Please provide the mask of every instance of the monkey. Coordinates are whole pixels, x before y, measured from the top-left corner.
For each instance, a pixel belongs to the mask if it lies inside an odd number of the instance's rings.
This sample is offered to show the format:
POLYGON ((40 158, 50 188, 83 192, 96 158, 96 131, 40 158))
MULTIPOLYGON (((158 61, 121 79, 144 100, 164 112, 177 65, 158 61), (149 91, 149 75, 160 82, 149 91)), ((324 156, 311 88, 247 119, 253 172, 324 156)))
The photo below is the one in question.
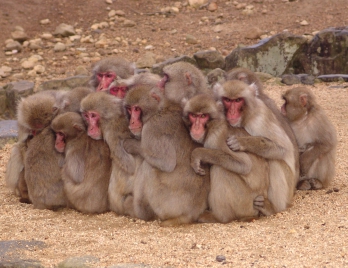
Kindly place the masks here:
POLYGON ((34 206, 34 208, 41 209, 50 209, 55 210, 59 208, 67 206, 67 201, 64 190, 63 182, 61 176, 61 167, 63 166, 64 158, 62 154, 57 152, 54 148, 55 144, 55 135, 50 126, 47 126, 30 140, 25 154, 24 165, 25 174, 24 175, 28 190, 29 199, 34 206))
POLYGON ((182 119, 182 107, 166 98, 159 92, 148 86, 139 85, 132 88, 126 95, 124 103, 129 121, 129 129, 137 139, 129 139, 124 142, 124 147, 129 153, 141 155, 144 159, 135 180, 134 189, 134 206, 136 217, 147 221, 157 219, 161 220, 161 226, 172 226, 196 222, 200 214, 204 212, 207 207, 207 200, 209 188, 209 175, 200 176, 194 172, 190 165, 191 153, 198 145, 191 139, 182 119))
POLYGON ((55 149, 60 153, 64 153, 64 163, 62 169, 62 178, 64 185, 64 190, 67 197, 69 206, 70 206, 83 213, 102 213, 107 211, 109 207, 108 202, 108 189, 111 172, 111 164, 110 151, 108 145, 102 140, 95 140, 89 137, 86 132, 86 127, 80 114, 73 112, 66 112, 55 117, 50 125, 55 134, 55 149))
POLYGON ((50 90, 43 90, 20 100, 17 107, 18 138, 18 142, 12 147, 9 160, 7 166, 5 176, 7 185, 16 195, 20 197, 20 202, 30 203, 29 197, 27 191, 26 183, 24 177, 24 160, 26 151, 31 139, 46 127, 50 125, 51 120, 57 115, 58 111, 57 107, 53 107, 57 98, 62 94, 60 91, 50 90))
POLYGON ((220 99, 224 106, 224 114, 229 124, 234 127, 242 127, 252 136, 239 137, 232 135, 227 139, 227 143, 230 149, 234 151, 243 151, 253 153, 262 157, 268 160, 270 171, 269 182, 270 180, 270 186, 268 190, 268 198, 272 204, 277 213, 286 209, 291 205, 297 181, 296 168, 296 161, 294 153, 294 146, 274 114, 258 96, 258 89, 254 84, 248 85, 242 81, 236 80, 230 80, 221 85, 216 84, 216 90, 220 99))
POLYGON ((285 92, 282 97, 284 102, 281 108, 282 114, 289 119, 292 128, 295 134, 298 145, 300 149, 300 165, 301 177, 296 189, 301 190, 314 190, 321 189, 328 186, 331 182, 335 174, 335 162, 337 142, 337 136, 335 128, 322 108, 317 102, 313 93, 310 89, 303 87, 296 87, 285 92))
POLYGON ((235 220, 250 220, 258 217, 260 213, 268 216, 275 213, 273 208, 267 198, 267 192, 269 185, 269 167, 267 161, 261 157, 251 153, 231 151, 226 144, 226 140, 230 134, 234 134, 240 136, 250 136, 243 128, 233 128, 229 126, 223 114, 223 108, 221 103, 217 103, 211 96, 204 94, 200 94, 193 97, 185 103, 183 114, 185 122, 189 125, 190 133, 192 139, 199 143, 203 143, 204 148, 197 148, 193 150, 191 157, 191 165, 198 174, 203 175, 204 171, 201 167, 201 162, 211 164, 210 171, 210 181, 211 187, 208 198, 210 211, 200 215, 199 222, 220 222, 225 223, 235 220))
POLYGON ((108 57, 101 60, 97 62, 92 65, 92 75, 89 83, 95 91, 106 91, 108 88, 111 82, 117 78, 121 78, 124 79, 128 78, 134 74, 136 69, 135 70, 135 65, 124 58, 120 57, 116 57, 108 57))
POLYGON ((300 173, 299 168, 299 153, 295 135, 293 131, 287 118, 283 116, 280 112, 278 107, 274 101, 264 92, 262 83, 255 73, 250 70, 246 68, 240 68, 235 68, 229 71, 225 74, 225 78, 228 82, 228 80, 239 80, 244 82, 249 85, 253 84, 257 87, 258 93, 257 97, 262 100, 265 104, 272 112, 276 116, 277 120, 281 125, 281 126, 285 131, 286 135, 288 136, 292 143, 294 147, 294 154, 296 166, 296 175, 297 180, 298 182, 300 173))
POLYGON ((159 88, 161 88, 166 98, 176 103, 181 102, 184 98, 189 99, 195 95, 201 93, 211 94, 211 92, 208 88, 207 80, 203 74, 198 68, 191 64, 186 62, 177 62, 163 67, 163 77, 159 84, 159 88))
POLYGON ((141 72, 143 73, 138 73, 126 79, 120 79, 118 78, 113 81, 110 85, 108 89, 108 93, 122 99, 126 96, 125 95, 130 88, 136 85, 147 85, 152 87, 156 87, 158 86, 161 79, 162 78, 158 75, 150 72, 141 72))
POLYGON ((58 114, 64 113, 67 112, 79 112, 80 110, 80 103, 82 99, 90 93, 94 91, 93 90, 87 87, 78 87, 71 89, 72 90, 65 91, 56 98, 56 101, 54 107, 58 108, 58 114))
POLYGON ((103 139, 109 145, 112 162, 112 168, 108 192, 110 210, 120 215, 128 215, 134 218, 133 199, 133 186, 136 173, 143 160, 140 156, 134 156, 126 152, 123 147, 123 142, 127 139, 131 139, 132 135, 128 127, 128 121, 126 118, 122 100, 105 92, 94 92, 85 97, 81 103, 81 112, 84 120, 88 126, 87 131, 88 136, 97 140, 103 139))

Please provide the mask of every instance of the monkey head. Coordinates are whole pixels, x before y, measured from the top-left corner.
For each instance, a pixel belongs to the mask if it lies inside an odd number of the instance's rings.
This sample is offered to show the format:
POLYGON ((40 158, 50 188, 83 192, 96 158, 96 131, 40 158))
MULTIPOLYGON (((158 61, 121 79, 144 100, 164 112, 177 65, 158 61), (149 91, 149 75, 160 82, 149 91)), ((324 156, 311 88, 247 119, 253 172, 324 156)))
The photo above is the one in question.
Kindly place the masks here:
POLYGON ((239 80, 231 80, 224 83, 223 85, 217 84, 214 86, 214 90, 222 103, 224 107, 225 111, 225 115, 227 120, 231 126, 235 127, 239 127, 243 126, 243 120, 247 118, 249 113, 248 107, 255 107, 256 97, 258 94, 258 87, 254 84, 249 85, 239 80))
POLYGON ((286 117, 292 122, 303 119, 305 118, 312 106, 315 100, 313 93, 309 89, 302 87, 298 87, 286 91, 282 96, 284 103, 281 107, 281 113, 286 117))
POLYGON ((222 107, 209 95, 204 94, 200 94, 193 97, 184 104, 183 114, 185 122, 189 127, 191 138, 195 141, 199 143, 204 143, 206 135, 207 126, 212 119, 222 119, 222 107))

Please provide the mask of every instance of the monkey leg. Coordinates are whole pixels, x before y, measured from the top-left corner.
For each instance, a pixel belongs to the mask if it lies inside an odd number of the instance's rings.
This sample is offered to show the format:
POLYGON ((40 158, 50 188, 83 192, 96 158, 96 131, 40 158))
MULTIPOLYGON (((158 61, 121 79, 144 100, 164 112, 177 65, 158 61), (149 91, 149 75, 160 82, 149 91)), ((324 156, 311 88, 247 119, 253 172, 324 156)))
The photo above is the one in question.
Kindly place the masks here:
POLYGON ((253 204, 255 209, 259 210, 264 216, 268 216, 272 215, 276 213, 272 205, 269 200, 262 195, 258 195, 260 196, 255 197, 253 204))
POLYGON ((323 188, 323 185, 321 181, 315 178, 307 178, 300 180, 297 185, 297 189, 300 190, 318 190, 323 188))
POLYGON ((187 215, 183 215, 175 218, 165 220, 160 223, 160 226, 163 227, 169 227, 176 226, 184 224, 192 223, 192 217, 191 217, 187 215))
POLYGON ((29 198, 28 190, 26 180, 25 182, 24 175, 24 169, 20 172, 19 177, 19 179, 17 185, 17 191, 18 189, 20 199, 18 200, 22 203, 26 203, 30 204, 31 202, 29 198))
POLYGON ((207 211, 205 211, 199 216, 198 221, 200 223, 215 223, 219 222, 215 217, 211 211, 205 210, 207 211))

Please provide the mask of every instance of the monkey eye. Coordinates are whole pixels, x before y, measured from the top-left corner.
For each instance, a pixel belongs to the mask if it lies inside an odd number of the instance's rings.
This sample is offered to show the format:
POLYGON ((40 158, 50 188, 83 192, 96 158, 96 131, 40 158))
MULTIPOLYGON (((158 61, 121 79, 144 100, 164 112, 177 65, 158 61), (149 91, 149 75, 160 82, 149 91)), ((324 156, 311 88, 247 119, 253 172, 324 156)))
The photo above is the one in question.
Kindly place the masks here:
POLYGON ((201 114, 200 117, 203 118, 207 117, 207 114, 201 114))
POLYGON ((238 98, 234 100, 236 101, 234 102, 238 102, 237 103, 242 101, 242 98, 238 98))
POLYGON ((103 78, 104 74, 105 73, 98 73, 97 76, 99 78, 103 78))
POLYGON ((137 106, 135 106, 134 109, 134 111, 141 111, 141 109, 137 106))
POLYGON ((232 100, 226 97, 223 97, 223 101, 226 102, 231 102, 232 100))
POLYGON ((112 73, 107 73, 104 75, 108 78, 113 78, 114 76, 114 74, 112 73))

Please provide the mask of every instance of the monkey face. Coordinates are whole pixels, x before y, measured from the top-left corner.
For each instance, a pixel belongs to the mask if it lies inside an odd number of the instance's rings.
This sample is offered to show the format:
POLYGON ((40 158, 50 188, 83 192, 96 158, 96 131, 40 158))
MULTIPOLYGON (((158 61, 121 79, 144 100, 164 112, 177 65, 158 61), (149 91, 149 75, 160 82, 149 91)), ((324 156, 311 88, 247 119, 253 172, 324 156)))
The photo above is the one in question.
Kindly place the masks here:
POLYGON ((98 112, 94 111, 87 111, 82 114, 84 118, 88 125, 87 134, 92 138, 96 140, 102 139, 102 133, 100 128, 99 125, 100 116, 98 112))
POLYGON ((231 99, 223 96, 222 101, 225 108, 226 114, 226 118, 230 125, 235 127, 240 126, 241 121, 242 117, 242 112, 245 102, 244 98, 241 98, 231 99))
POLYGON ((103 73, 99 72, 98 74, 97 72, 97 79, 99 83, 97 88, 96 91, 103 91, 107 90, 109 86, 112 82, 117 76, 116 73, 112 72, 107 72, 103 73))

